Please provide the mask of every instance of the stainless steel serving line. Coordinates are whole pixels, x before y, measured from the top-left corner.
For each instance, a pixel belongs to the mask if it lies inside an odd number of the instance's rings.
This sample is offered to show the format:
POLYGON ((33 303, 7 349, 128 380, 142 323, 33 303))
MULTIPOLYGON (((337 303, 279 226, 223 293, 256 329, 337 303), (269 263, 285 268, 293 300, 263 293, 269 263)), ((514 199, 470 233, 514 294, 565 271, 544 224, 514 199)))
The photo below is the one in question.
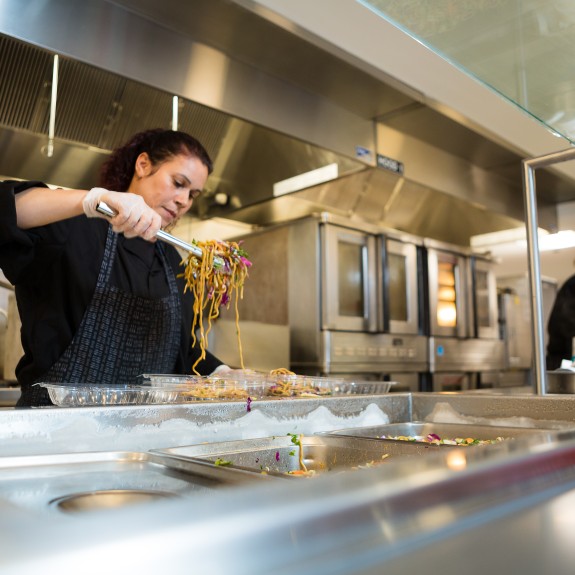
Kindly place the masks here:
POLYGON ((575 396, 556 396, 432 393, 400 394, 252 402, 249 410, 244 402, 12 410, 4 412, 0 434, 0 558, 3 575, 78 570, 86 573, 157 572, 256 575, 267 573, 338 574, 405 573, 423 569, 446 573, 484 573, 487 564, 493 572, 521 568, 524 575, 570 573, 572 520, 575 509, 575 396), (410 429, 419 421, 423 430, 507 436, 495 445, 446 448, 392 442, 340 435, 338 429, 367 434, 374 429, 410 429), (220 465, 215 459, 239 457, 253 466, 258 456, 281 462, 293 435, 302 436, 306 463, 329 466, 312 478, 286 479, 239 465, 220 465), (351 470, 361 459, 393 449, 388 463, 351 470), (123 498, 140 492, 151 501, 123 505, 123 498), (101 498, 115 498, 111 509, 101 498), (337 457, 330 473, 330 452, 337 457))

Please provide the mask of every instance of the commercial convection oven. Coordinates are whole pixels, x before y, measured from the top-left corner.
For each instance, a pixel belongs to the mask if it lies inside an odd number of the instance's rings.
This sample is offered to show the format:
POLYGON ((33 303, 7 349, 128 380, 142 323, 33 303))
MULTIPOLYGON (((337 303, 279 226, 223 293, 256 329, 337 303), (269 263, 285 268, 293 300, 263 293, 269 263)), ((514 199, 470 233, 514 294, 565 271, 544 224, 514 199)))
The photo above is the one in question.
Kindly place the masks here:
POLYGON ((422 303, 421 242, 418 238, 324 213, 292 221, 242 238, 245 247, 254 263, 240 307, 241 321, 265 321, 272 318, 289 326, 290 340, 290 368, 299 373, 368 380, 391 380, 399 382, 392 389, 417 391, 421 389, 421 379, 428 371, 428 353, 427 338, 424 333, 422 303), (265 305, 266 293, 270 288, 274 291, 273 304, 265 305), (267 307, 268 312, 262 314, 262 307, 267 307))
POLYGON ((426 239, 424 243, 427 269, 425 290, 428 294, 430 381, 432 391, 455 391, 483 386, 493 387, 504 363, 504 345, 499 332, 498 315, 497 288, 491 260, 485 255, 474 253, 466 248, 426 239))

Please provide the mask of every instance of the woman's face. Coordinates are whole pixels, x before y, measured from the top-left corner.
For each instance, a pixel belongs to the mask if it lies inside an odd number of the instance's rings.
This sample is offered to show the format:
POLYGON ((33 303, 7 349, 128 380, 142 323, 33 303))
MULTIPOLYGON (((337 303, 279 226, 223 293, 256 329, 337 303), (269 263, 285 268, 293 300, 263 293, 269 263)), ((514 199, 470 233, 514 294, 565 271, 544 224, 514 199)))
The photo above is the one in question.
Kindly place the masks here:
POLYGON ((153 166, 147 153, 143 153, 136 159, 135 172, 128 191, 142 196, 148 205, 156 211, 162 218, 162 227, 172 227, 180 217, 186 213, 192 205, 193 201, 201 192, 208 178, 208 169, 198 158, 185 154, 180 154, 169 159, 159 165, 153 166))

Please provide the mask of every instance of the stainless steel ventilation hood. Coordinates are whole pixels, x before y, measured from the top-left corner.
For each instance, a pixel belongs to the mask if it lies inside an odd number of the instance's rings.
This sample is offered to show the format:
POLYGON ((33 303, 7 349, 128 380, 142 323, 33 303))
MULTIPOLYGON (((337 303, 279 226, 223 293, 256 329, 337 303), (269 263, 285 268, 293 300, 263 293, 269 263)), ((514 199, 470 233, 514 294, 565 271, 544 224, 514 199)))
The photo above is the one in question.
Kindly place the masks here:
MULTIPOLYGON (((453 243, 467 244, 471 235, 523 225, 520 156, 423 104, 421 95, 391 79, 386 83, 230 1, 125 0, 79 3, 69 0, 4 0, 0 7, 0 174, 4 177, 42 180, 59 186, 88 188, 95 184, 98 168, 108 152, 138 130, 172 124, 172 96, 179 96, 179 127, 199 137, 216 161, 206 195, 193 207, 192 218, 220 216, 263 226, 323 210, 453 243), (275 198, 273 183, 334 163, 338 165, 338 179, 275 198), (46 156, 53 54, 60 55, 54 155, 46 156), (376 167, 376 154, 391 155, 405 165, 404 175, 376 167)), ((556 222, 555 203, 575 199, 575 185, 567 177, 549 170, 538 176, 540 226, 552 228, 556 222)))

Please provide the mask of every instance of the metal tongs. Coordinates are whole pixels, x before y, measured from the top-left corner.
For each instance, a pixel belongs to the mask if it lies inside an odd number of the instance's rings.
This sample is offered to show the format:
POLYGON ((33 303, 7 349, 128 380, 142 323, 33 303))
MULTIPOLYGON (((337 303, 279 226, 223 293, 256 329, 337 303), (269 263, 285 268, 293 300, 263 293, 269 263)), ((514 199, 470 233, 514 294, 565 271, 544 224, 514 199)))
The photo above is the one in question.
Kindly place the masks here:
MULTIPOLYGON (((156 235, 157 238, 175 247, 180 248, 191 253, 198 258, 203 258, 203 251, 199 246, 188 243, 162 230, 159 230, 156 235)), ((105 202, 100 202, 97 207, 97 211, 110 217, 117 215, 105 202)), ((214 258, 214 267, 219 268, 225 268, 224 260, 216 255, 214 258)))

